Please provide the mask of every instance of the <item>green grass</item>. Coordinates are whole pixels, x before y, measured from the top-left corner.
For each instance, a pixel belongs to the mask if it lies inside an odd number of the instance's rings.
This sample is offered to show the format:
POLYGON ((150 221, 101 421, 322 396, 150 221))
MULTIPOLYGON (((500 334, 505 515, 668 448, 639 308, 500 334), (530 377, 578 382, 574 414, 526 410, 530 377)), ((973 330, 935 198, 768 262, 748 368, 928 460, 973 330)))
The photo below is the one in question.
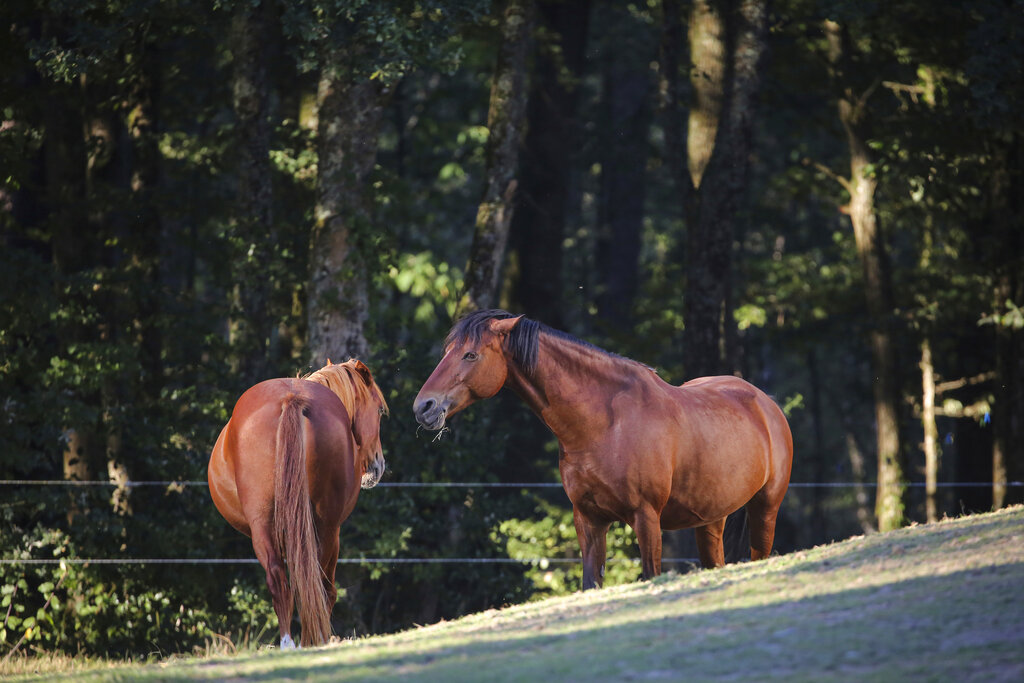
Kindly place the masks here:
POLYGON ((748 563, 520 605, 391 635, 346 641, 320 648, 285 653, 273 650, 239 656, 182 659, 144 666, 116 666, 49 677, 81 681, 159 680, 253 680, 498 682, 671 680, 900 681, 1024 681, 1024 506, 849 540, 755 563, 748 563))

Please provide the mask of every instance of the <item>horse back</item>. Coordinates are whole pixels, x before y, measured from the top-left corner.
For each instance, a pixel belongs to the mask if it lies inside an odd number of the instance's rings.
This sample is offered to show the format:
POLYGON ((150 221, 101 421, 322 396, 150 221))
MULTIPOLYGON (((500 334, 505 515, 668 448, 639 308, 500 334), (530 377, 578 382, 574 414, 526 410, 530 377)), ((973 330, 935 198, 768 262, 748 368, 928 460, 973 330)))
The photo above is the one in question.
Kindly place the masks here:
POLYGON ((761 433, 774 464, 779 466, 791 463, 793 446, 790 428, 784 414, 774 400, 757 387, 738 377, 726 375, 696 378, 680 386, 676 398, 685 413, 694 418, 698 425, 705 424, 713 431, 708 438, 720 438, 722 429, 736 429, 761 433))

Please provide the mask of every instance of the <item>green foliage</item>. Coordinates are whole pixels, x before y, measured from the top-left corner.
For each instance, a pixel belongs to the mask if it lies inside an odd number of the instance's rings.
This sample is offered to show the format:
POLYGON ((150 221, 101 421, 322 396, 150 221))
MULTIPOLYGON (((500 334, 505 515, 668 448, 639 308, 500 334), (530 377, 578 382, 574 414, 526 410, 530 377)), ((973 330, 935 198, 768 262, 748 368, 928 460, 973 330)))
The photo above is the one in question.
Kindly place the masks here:
MULTIPOLYGON (((491 532, 494 542, 506 546, 508 557, 530 562, 525 576, 532 582, 532 600, 555 595, 563 595, 582 590, 582 566, 577 560, 580 552, 570 509, 536 498, 536 507, 531 518, 512 518, 504 520, 491 532), (548 558, 571 559, 573 563, 550 562, 548 558)), ((641 574, 635 538, 628 526, 615 524, 609 532, 607 538, 607 562, 605 566, 604 585, 611 586, 638 581, 641 574)))
POLYGON ((73 563, 65 560, 78 554, 78 548, 68 535, 58 531, 45 531, 40 529, 26 538, 34 538, 23 548, 8 547, 3 559, 51 558, 61 560, 59 564, 21 566, 12 564, 0 565, 2 584, 2 609, 6 614, 0 638, 5 654, 18 646, 47 651, 82 651, 114 656, 125 652, 185 651, 225 630, 226 625, 233 622, 252 623, 259 620, 252 607, 267 607, 233 598, 231 607, 241 618, 211 612, 208 605, 176 587, 169 590, 155 588, 155 574, 139 568, 119 570, 106 566, 73 563))
POLYGON ((458 43, 447 40, 460 25, 479 21, 489 9, 489 0, 377 3, 364 0, 304 0, 283 3, 282 28, 300 72, 311 72, 325 66, 324 58, 333 44, 345 50, 352 78, 376 80, 387 86, 393 85, 414 66, 425 65, 449 74, 457 67, 462 56, 458 43))
POLYGON ((1015 329, 1020 329, 1024 328, 1024 310, 1009 299, 1004 302, 1005 312, 984 316, 979 321, 979 325, 995 325, 1015 329))

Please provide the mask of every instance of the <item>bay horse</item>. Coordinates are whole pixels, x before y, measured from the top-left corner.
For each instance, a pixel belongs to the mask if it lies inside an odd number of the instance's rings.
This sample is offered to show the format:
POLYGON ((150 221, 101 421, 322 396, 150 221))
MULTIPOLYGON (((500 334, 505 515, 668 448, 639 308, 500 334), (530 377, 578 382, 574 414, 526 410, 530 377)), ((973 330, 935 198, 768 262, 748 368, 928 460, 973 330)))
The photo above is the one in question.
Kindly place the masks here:
POLYGON ((607 531, 614 520, 628 524, 636 532, 645 580, 661 574, 662 529, 694 528, 701 562, 705 568, 724 566, 723 531, 727 515, 745 505, 750 529, 751 559, 758 560, 771 554, 778 511, 789 484, 793 445, 787 419, 772 399, 754 386, 734 376, 700 377, 677 387, 666 383, 650 367, 611 353, 525 317, 498 310, 482 310, 467 315, 455 324, 445 340, 444 356, 419 391, 413 406, 417 422, 428 430, 441 430, 447 419, 478 400, 490 398, 505 385, 518 395, 558 438, 560 479, 573 507, 573 517, 582 556, 584 590, 603 585, 607 531))
POLYGON ((274 378, 254 385, 240 396, 212 451, 208 469, 209 492, 217 509, 234 528, 251 538, 256 557, 264 569, 279 625, 281 649, 295 648, 291 635, 293 604, 297 602, 303 646, 325 643, 331 635, 330 614, 337 596, 334 580, 339 548, 339 527, 354 509, 360 488, 375 487, 386 467, 378 431, 381 416, 388 413, 388 404, 366 365, 355 359, 337 365, 332 363, 302 378, 274 378))

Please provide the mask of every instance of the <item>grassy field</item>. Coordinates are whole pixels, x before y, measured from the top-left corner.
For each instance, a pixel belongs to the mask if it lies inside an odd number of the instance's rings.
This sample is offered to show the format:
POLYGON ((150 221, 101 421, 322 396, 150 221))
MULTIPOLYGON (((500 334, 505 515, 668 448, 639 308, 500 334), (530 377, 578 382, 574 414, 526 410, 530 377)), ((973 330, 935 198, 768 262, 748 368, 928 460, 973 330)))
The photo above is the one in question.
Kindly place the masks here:
MULTIPOLYGON (((144 666, 111 666, 64 674, 48 674, 47 679, 86 681, 159 680, 257 680, 486 682, 714 680, 859 681, 1024 681, 1024 506, 849 540, 756 563, 747 563, 506 608, 393 635, 346 641, 320 648, 285 653, 274 650, 232 657, 188 658, 144 666)), ((41 680, 36 675, 13 680, 41 680)))

